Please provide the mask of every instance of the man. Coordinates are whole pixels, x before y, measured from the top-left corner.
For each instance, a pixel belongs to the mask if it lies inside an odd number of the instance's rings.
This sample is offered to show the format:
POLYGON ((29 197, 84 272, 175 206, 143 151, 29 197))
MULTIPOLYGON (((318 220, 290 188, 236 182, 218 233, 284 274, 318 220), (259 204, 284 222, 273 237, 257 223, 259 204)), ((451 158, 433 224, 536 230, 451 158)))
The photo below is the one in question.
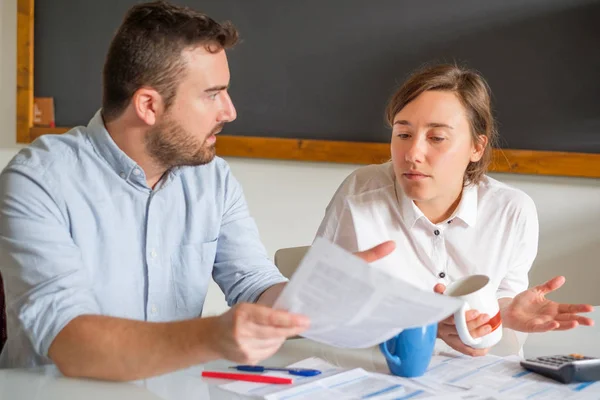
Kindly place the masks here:
MULTIPOLYGON (((63 135, 42 137, 17 155, 0 175, 0 269, 6 285, 8 340, 0 359, 0 367, 25 367, 54 362, 65 375, 116 380, 140 379, 220 358, 248 364, 272 356, 286 338, 303 332, 309 325, 307 318, 270 308, 286 282, 267 257, 239 186, 223 159, 215 158, 215 140, 224 124, 236 119, 236 111, 228 94, 229 72, 225 50, 237 43, 237 31, 229 24, 219 24, 204 14, 162 2, 133 6, 111 42, 104 69, 102 110, 94 116, 87 127, 78 127, 63 135), (211 275, 224 292, 231 309, 219 317, 199 318, 211 275)), ((394 245, 388 242, 360 255, 371 262, 389 253, 394 245)))

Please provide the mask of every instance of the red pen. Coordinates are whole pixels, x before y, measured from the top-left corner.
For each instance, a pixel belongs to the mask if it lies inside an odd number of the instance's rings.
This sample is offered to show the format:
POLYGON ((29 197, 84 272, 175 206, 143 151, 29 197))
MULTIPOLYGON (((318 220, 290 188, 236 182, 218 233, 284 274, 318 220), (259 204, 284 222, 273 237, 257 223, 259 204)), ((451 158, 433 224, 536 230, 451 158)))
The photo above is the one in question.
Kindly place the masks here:
POLYGON ((201 375, 204 377, 225 379, 245 381, 254 382, 276 384, 292 384, 294 379, 254 374, 250 374, 234 373, 214 371, 203 371, 201 375))

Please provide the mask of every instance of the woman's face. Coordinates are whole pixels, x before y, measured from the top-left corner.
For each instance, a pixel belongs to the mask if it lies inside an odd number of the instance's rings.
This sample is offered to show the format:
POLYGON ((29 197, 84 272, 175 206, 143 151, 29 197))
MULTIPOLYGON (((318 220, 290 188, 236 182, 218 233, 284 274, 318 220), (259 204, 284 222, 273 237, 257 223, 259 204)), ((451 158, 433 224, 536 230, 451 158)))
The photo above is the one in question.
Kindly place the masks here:
POLYGON ((483 141, 477 145, 473 141, 465 110, 456 95, 449 91, 425 91, 394 116, 391 144, 392 159, 397 180, 408 197, 415 201, 418 206, 427 204, 445 206, 450 206, 461 195, 464 174, 468 165, 481 159, 488 139, 480 135, 483 141))

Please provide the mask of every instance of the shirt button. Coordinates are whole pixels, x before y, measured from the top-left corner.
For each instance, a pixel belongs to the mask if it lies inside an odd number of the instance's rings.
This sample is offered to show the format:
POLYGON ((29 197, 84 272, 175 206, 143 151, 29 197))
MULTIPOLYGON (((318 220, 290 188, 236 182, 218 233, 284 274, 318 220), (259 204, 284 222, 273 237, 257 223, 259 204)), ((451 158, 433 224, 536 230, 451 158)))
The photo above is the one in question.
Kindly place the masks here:
POLYGON ((152 251, 151 249, 150 255, 152 259, 153 257, 153 259, 157 257, 157 253, 154 249, 152 251))
POLYGON ((440 233, 440 231, 436 229, 434 232, 434 233, 437 237, 440 233))
POLYGON ((137 168, 133 170, 133 174, 137 176, 141 174, 139 173, 141 173, 139 169, 137 169, 137 168))
POLYGON ((119 176, 124 179, 126 178, 126 174, 124 172, 120 172, 119 176))
POLYGON ((451 224, 452 222, 452 220, 450 220, 446 223, 451 224))
POLYGON ((152 314, 156 314, 158 311, 157 307, 154 305, 152 305, 151 308, 151 312, 152 314))
POLYGON ((439 278, 443 278, 441 279, 445 278, 446 274, 443 272, 441 272, 438 274, 439 278))

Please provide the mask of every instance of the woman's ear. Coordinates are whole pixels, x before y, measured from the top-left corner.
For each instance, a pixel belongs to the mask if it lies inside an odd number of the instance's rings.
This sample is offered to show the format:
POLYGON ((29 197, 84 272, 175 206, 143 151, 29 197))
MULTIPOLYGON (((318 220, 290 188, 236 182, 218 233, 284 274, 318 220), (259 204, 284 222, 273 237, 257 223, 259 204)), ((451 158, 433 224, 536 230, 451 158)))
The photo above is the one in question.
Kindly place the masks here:
POLYGON ((484 135, 478 135, 477 140, 473 145, 472 150, 472 152, 470 160, 472 162, 476 162, 480 160, 483 156, 488 144, 488 137, 484 135))

